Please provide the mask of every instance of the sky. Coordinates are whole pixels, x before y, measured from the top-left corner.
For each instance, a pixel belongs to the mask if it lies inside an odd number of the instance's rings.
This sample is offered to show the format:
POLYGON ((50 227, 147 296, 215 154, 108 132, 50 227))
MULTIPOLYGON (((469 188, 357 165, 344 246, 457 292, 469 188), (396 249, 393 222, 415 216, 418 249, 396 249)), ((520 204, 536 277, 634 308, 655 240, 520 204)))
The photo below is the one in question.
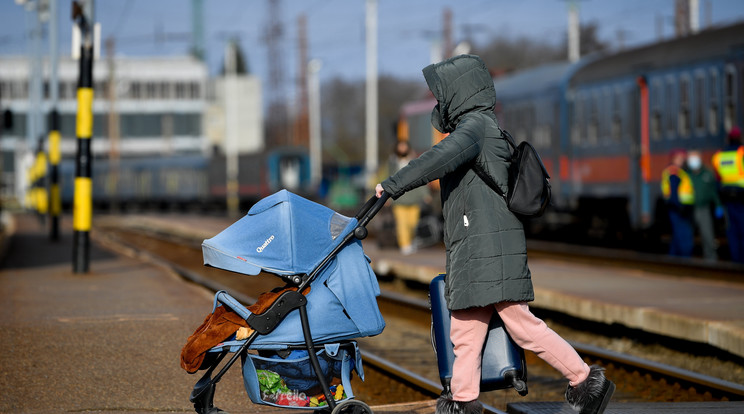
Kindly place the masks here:
MULTIPOLYGON (((441 38, 444 8, 452 11, 453 39, 456 43, 471 35, 476 44, 483 45, 496 36, 526 37, 561 44, 566 35, 568 0, 378 0, 378 70, 380 74, 422 81, 421 69, 431 62, 431 46, 441 38)), ((297 23, 300 15, 307 18, 308 58, 321 60, 321 83, 338 76, 348 80, 364 79, 365 73, 365 0, 278 0, 283 34, 278 62, 284 69, 282 78, 290 85, 297 78, 299 54, 297 23)), ((101 24, 102 38, 114 37, 119 54, 132 56, 179 55, 189 53, 192 22, 191 0, 95 0, 95 18, 101 24)), ((269 0, 202 0, 207 61, 210 72, 214 74, 220 69, 226 41, 233 37, 239 40, 251 72, 268 83, 268 51, 265 36, 269 21, 268 8, 269 0)), ((596 22, 599 26, 599 38, 617 47, 620 32, 626 48, 648 43, 673 36, 674 0, 578 0, 580 23, 596 22), (661 34, 658 22, 662 22, 661 34)), ((0 55, 28 54, 29 13, 14 0, 0 0, 0 55)), ((700 0, 700 25, 723 25, 744 20, 744 0, 700 0)), ((69 55, 71 34, 71 0, 59 0, 60 51, 69 55)))

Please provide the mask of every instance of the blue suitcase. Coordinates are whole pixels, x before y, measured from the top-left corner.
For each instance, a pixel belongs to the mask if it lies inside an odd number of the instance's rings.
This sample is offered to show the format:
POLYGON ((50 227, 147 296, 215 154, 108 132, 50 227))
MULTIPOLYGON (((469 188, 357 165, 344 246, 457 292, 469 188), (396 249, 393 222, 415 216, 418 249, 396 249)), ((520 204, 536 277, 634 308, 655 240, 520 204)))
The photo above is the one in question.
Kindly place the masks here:
MULTIPOLYGON (((498 314, 494 312, 489 328, 488 336, 485 343, 482 356, 481 391, 489 391, 513 387, 522 397, 528 393, 526 381, 527 375, 524 352, 508 335, 498 314)), ((445 394, 450 392, 450 383, 454 358, 453 345, 450 339, 450 313, 446 305, 444 293, 445 289, 444 275, 440 274, 431 281, 429 295, 432 314, 432 343, 437 357, 439 374, 445 394)))

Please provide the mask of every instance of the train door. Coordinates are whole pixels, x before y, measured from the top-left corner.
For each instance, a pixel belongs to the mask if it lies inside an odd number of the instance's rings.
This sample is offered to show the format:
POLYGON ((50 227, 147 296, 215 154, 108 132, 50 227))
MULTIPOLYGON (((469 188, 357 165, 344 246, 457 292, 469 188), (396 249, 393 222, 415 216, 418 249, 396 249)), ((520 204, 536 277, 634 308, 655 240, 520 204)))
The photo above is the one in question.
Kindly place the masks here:
POLYGON ((650 145, 650 87, 645 76, 641 75, 636 78, 637 87, 632 95, 633 103, 626 112, 630 118, 631 134, 631 170, 630 209, 631 223, 637 228, 646 228, 652 223, 652 209, 650 195, 651 168, 650 145))

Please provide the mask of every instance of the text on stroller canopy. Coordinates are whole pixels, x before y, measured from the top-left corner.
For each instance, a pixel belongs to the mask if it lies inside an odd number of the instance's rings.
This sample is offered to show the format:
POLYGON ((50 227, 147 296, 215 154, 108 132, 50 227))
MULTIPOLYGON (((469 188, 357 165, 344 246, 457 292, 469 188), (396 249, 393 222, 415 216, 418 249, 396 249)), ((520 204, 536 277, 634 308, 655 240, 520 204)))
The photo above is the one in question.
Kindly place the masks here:
POLYGON ((257 247, 256 251, 259 253, 261 253, 274 239, 274 235, 271 235, 261 246, 257 247))

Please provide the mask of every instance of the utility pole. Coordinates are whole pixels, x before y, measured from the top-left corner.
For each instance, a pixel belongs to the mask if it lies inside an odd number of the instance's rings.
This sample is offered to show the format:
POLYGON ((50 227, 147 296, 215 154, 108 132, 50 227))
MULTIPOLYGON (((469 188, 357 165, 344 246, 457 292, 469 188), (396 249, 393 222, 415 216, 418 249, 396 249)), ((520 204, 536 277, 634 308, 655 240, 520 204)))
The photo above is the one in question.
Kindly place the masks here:
POLYGON ((307 51, 308 47, 307 42, 307 20, 304 14, 298 17, 297 27, 298 33, 298 59, 299 63, 298 70, 297 86, 299 95, 296 101, 298 104, 298 108, 294 124, 294 145, 304 147, 308 146, 308 82, 307 78, 308 64, 307 51))
POLYGON ((191 55, 202 61, 206 61, 205 52, 204 24, 203 9, 203 0, 192 0, 191 4, 192 14, 192 42, 191 55))
POLYGON ((106 89, 108 101, 108 118, 109 156, 109 160, 111 168, 110 183, 112 187, 110 193, 112 197, 111 204, 113 211, 117 212, 119 207, 118 192, 119 168, 120 155, 119 151, 120 131, 120 120, 116 104, 117 99, 115 49, 115 38, 109 37, 105 42, 107 57, 108 76, 106 89))
POLYGON ((307 63, 308 69, 308 76, 307 81, 309 116, 309 150, 311 170, 311 186, 316 189, 322 179, 322 161, 321 138, 321 126, 320 117, 321 111, 320 86, 318 73, 322 66, 321 60, 314 59, 307 63))
POLYGON ((49 0, 49 7, 50 23, 49 27, 50 45, 50 80, 49 84, 50 94, 50 104, 48 146, 50 169, 50 204, 49 208, 50 216, 50 239, 54 241, 59 240, 59 223, 61 212, 61 198, 59 182, 59 165, 61 158, 61 135, 59 130, 60 124, 59 113, 57 109, 58 101, 59 84, 58 79, 58 55, 59 51, 58 32, 58 0, 49 0))
POLYGON ((289 144, 287 122, 288 118, 284 87, 282 57, 283 46, 281 42, 283 34, 283 26, 281 22, 280 0, 269 0, 269 22, 266 29, 265 37, 268 53, 269 87, 268 91, 269 112, 267 116, 267 123, 269 127, 267 133, 271 146, 281 146, 289 144))
POLYGON ((568 58, 570 62, 575 62, 579 60, 580 56, 580 34, 579 11, 577 2, 574 0, 569 0, 568 5, 568 58))
POLYGON ((377 36, 377 0, 366 0, 366 115, 365 119, 366 123, 365 133, 366 141, 366 151, 365 166, 366 182, 369 184, 377 170, 378 154, 378 109, 377 36))
POLYGON ((78 105, 76 121, 77 149, 74 187, 73 210, 73 272, 78 273, 88 273, 90 260, 90 232, 92 221, 92 159, 93 101, 94 95, 93 84, 94 36, 93 32, 94 16, 94 0, 86 0, 83 5, 76 1, 72 3, 72 19, 79 27, 81 35, 77 97, 78 105))
POLYGON ((236 120, 240 115, 238 112, 235 90, 237 86, 237 42, 229 41, 225 51, 225 74, 224 85, 225 107, 225 119, 226 123, 225 136, 226 178, 226 203, 228 216, 235 219, 239 214, 239 166, 238 133, 236 125, 236 120))
POLYGON ((442 54, 442 60, 452 57, 453 50, 452 31, 452 12, 450 8, 445 8, 443 14, 443 31, 442 54))

